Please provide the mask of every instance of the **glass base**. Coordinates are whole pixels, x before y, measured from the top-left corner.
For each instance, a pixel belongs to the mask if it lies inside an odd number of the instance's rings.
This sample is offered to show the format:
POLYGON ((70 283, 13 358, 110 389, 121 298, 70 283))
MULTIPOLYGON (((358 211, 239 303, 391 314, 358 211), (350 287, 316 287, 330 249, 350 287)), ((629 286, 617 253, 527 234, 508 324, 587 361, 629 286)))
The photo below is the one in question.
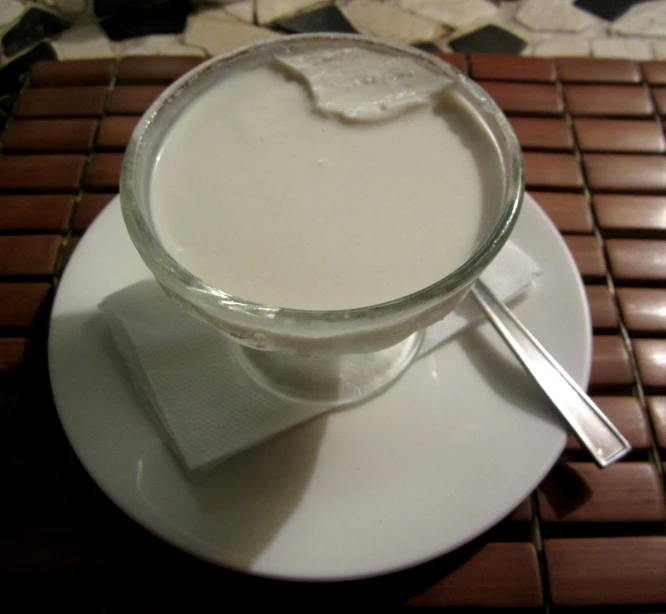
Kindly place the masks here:
POLYGON ((301 357, 280 352, 262 351, 239 345, 235 346, 236 357, 248 374, 260 385, 273 393, 298 401, 336 406, 351 404, 364 400, 380 392, 389 386, 406 370, 416 355, 423 337, 423 332, 419 331, 398 344, 377 352, 323 357, 301 357))

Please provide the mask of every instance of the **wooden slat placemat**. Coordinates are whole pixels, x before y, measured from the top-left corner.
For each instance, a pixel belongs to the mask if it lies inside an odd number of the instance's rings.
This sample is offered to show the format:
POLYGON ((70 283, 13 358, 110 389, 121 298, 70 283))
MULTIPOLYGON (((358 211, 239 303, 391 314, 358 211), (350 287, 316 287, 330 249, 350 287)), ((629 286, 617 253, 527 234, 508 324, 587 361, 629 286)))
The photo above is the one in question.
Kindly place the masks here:
POLYGON ((528 188, 562 232, 585 282, 595 333, 590 392, 636 448, 628 458, 603 471, 596 469, 572 438, 563 457, 538 490, 507 519, 459 551, 428 564, 384 578, 333 585, 286 583, 244 576, 204 563, 161 542, 118 511, 80 467, 59 425, 48 382, 46 344, 50 304, 66 261, 87 227, 116 194, 124 148, 141 113, 170 82, 197 64, 197 59, 153 57, 36 64, 3 134, 0 161, 0 522, 0 586, 22 595, 24 600, 89 612, 200 612, 207 603, 225 607, 230 599, 265 605, 411 605, 548 610, 654 611, 666 607, 666 505, 664 499, 664 460, 666 456, 666 146, 663 123, 666 112, 666 63, 578 59, 552 60, 495 55, 443 56, 473 76, 494 96, 510 118, 524 149, 528 188))

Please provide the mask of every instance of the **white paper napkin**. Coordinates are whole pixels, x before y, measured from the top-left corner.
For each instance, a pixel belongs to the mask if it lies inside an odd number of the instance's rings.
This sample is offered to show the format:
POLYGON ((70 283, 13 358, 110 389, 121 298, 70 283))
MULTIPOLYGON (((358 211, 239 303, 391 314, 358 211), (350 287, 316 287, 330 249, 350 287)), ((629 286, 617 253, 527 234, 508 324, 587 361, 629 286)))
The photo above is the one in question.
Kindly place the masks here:
MULTIPOLYGON (((329 410, 319 405, 289 401, 259 388, 235 361, 226 337, 210 325, 193 318, 168 299, 152 279, 125 288, 105 298, 98 308, 127 367, 130 376, 162 436, 185 466, 194 474, 204 471, 231 456, 329 410)), ((502 300, 509 301, 531 289, 541 272, 537 264, 517 246, 509 242, 483 275, 483 279, 502 300)), ((471 300, 466 300, 457 310, 427 330, 418 356, 423 356, 479 318, 481 314, 471 300)))

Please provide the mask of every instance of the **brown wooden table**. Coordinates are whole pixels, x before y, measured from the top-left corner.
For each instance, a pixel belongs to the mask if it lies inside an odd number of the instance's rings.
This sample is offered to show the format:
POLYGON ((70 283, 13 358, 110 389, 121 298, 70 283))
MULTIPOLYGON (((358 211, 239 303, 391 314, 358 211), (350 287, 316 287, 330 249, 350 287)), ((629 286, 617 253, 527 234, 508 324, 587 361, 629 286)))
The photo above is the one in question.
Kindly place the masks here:
POLYGON ((195 612, 222 609, 238 598, 245 605, 402 605, 592 611, 662 611, 666 606, 666 506, 663 493, 666 450, 666 146, 662 116, 666 116, 666 62, 576 59, 551 60, 492 55, 467 57, 453 53, 444 57, 479 80, 510 117, 524 150, 528 188, 564 235, 585 283, 595 331, 590 393, 630 440, 635 450, 628 458, 601 472, 571 440, 562 458, 538 490, 507 519, 461 550, 419 567, 374 580, 325 585, 281 582, 249 577, 204 563, 163 543, 122 514, 95 485, 76 459, 60 426, 49 386, 45 353, 50 305, 61 274, 81 234, 117 192, 123 150, 140 115, 167 84, 198 63, 197 59, 157 57, 42 63, 34 66, 2 137, 0 161, 0 526, 0 588, 6 604, 13 593, 22 598, 17 612, 61 605, 75 612, 195 612))

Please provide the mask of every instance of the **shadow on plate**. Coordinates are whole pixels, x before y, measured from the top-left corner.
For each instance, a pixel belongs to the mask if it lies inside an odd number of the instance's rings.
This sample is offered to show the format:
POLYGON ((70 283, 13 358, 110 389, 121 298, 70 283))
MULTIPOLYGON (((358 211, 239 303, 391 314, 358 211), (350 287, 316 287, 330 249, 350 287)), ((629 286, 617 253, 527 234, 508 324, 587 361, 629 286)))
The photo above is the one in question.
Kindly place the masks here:
MULTIPOLYGON (((470 329, 469 334, 461 335, 458 339, 463 349, 482 377, 498 395, 517 408, 554 425, 565 425, 564 421, 559 415, 539 386, 506 348, 498 349, 478 328, 470 329)), ((497 334, 493 330, 488 334, 497 334)))

